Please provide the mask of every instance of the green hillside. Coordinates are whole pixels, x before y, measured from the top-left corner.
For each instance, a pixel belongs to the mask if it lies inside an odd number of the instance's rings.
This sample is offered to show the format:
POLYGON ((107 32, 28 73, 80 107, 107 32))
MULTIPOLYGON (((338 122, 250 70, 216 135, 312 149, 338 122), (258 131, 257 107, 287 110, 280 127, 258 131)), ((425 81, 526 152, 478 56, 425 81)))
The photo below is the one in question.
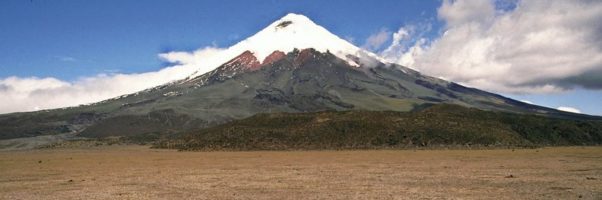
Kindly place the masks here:
POLYGON ((602 143, 602 121, 562 119, 537 116, 487 111, 446 104, 440 104, 412 112, 374 111, 331 111, 308 113, 282 113, 260 114, 244 119, 234 121, 214 127, 185 133, 157 143, 157 148, 175 148, 183 150, 284 150, 307 149, 356 149, 389 148, 408 148, 438 146, 498 146, 525 147, 555 145, 598 145, 602 143))

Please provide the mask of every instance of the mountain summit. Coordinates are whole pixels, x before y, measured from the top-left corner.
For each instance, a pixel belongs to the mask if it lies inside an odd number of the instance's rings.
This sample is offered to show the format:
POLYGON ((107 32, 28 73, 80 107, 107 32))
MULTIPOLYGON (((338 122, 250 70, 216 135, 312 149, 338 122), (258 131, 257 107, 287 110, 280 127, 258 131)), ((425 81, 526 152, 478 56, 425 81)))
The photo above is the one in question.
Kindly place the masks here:
POLYGON ((312 48, 323 53, 329 51, 340 58, 345 60, 347 55, 351 55, 358 56, 362 53, 368 53, 333 34, 324 28, 316 24, 305 16, 291 13, 274 22, 254 35, 232 46, 229 50, 241 52, 246 51, 251 51, 259 60, 263 60, 274 51, 289 52, 293 51, 295 48, 300 49, 312 48))
MULTIPOLYGON (((383 59, 372 53, 355 46, 345 40, 340 38, 321 26, 316 24, 310 19, 303 15, 290 13, 275 21, 263 29, 252 36, 228 48, 223 54, 228 55, 223 58, 232 58, 243 53, 248 51, 246 57, 253 55, 258 62, 263 61, 275 52, 290 52, 296 49, 305 49, 312 48, 321 52, 329 52, 346 61, 353 66, 358 66, 362 64, 370 64, 379 61, 383 62, 383 59), (365 61, 360 64, 360 60, 365 61)), ((196 71, 192 76, 202 75, 196 71)))
POLYGON ((222 56, 224 61, 213 70, 204 74, 196 73, 185 79, 90 105, 45 111, 0 115, 0 139, 45 135, 68 134, 86 137, 99 137, 116 136, 132 138, 144 138, 153 140, 188 130, 215 126, 234 120, 249 117, 259 113, 272 113, 276 112, 297 113, 329 110, 334 111, 357 110, 405 112, 419 110, 437 104, 453 104, 477 109, 568 118, 588 118, 588 116, 568 113, 528 104, 501 96, 421 74, 403 66, 382 62, 378 56, 357 47, 331 33, 302 15, 288 14, 252 36, 228 48, 222 56))

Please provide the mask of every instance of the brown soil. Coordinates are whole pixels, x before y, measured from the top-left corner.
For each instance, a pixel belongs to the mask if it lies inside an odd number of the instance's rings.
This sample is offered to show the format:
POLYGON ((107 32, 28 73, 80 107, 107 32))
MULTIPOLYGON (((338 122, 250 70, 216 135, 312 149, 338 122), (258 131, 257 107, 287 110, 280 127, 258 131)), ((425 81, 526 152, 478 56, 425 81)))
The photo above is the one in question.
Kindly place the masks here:
POLYGON ((506 150, 451 150, 349 151, 239 152, 183 152, 150 149, 144 146, 118 146, 83 149, 55 149, 9 152, 0 152, 0 199, 205 199, 449 199, 602 199, 602 147, 578 147, 506 150))

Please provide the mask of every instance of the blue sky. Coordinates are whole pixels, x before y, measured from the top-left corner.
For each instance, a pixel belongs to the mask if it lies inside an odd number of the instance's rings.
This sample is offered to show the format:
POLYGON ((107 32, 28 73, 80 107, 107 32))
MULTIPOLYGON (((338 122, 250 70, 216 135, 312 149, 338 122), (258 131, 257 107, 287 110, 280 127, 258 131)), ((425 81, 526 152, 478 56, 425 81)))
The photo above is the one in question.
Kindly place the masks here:
MULTIPOLYGON (((158 71, 172 64, 160 60, 157 54, 175 51, 187 53, 206 46, 227 47, 253 34, 289 12, 303 14, 340 37, 348 39, 358 46, 365 46, 368 37, 383 36, 383 43, 378 42, 372 50, 382 55, 390 56, 394 60, 409 52, 412 46, 430 50, 425 57, 448 56, 439 52, 445 52, 446 37, 442 33, 463 29, 464 25, 476 22, 485 24, 489 27, 497 26, 497 20, 506 17, 510 19, 519 12, 535 12, 539 9, 555 9, 530 2, 522 4, 518 1, 500 0, 493 2, 493 13, 473 13, 488 8, 482 1, 465 2, 427 1, 311 1, 207 1, 185 0, 99 0, 79 1, 55 0, 51 1, 35 0, 2 0, 0 4, 0 80, 9 77, 25 78, 36 77, 33 81, 50 77, 50 81, 59 85, 74 84, 86 77, 96 77, 100 74, 126 74, 158 71), (385 51, 393 48, 394 34, 403 30, 411 30, 408 37, 396 51, 385 51), (488 17, 493 19, 484 22, 479 21, 488 17), (517 7, 529 8, 515 11, 517 7), (419 39, 424 39, 424 43, 418 44, 419 39), (463 19, 466 15, 472 19, 463 19)), ((554 74, 543 77, 528 77, 511 81, 500 86, 489 83, 482 84, 485 89, 501 91, 504 95, 554 108, 561 106, 574 107, 586 113, 602 115, 602 92, 598 88, 588 89, 578 83, 565 80, 580 80, 580 76, 590 71, 601 72, 599 63, 594 62, 593 68, 591 63, 569 76, 554 74), (543 92, 533 89, 548 83, 555 87, 544 87, 557 92, 543 92), (518 90, 508 89, 509 85, 517 85, 518 90)), ((432 74, 478 87, 482 80, 495 80, 488 76, 472 79, 453 73, 432 74)), ((567 3, 548 3, 561 9, 575 9, 580 0, 567 3)), ((419 69, 424 72, 443 72, 442 68, 427 67, 419 69)), ((424 58, 416 58, 416 63, 430 63, 424 58)), ((493 65, 512 61, 494 60, 493 65)), ((537 33, 541 30, 522 30, 531 33, 537 33)), ((576 52, 590 56, 593 52, 576 52)), ((436 67, 447 67, 445 61, 436 67)), ((552 25, 541 29, 547 29, 557 27, 552 25)), ((599 57, 599 50, 592 54, 599 57)), ((467 44, 473 38, 467 36, 467 44)), ((595 86, 599 79, 594 77, 595 86)), ((498 44, 501 48, 508 44, 498 44)))

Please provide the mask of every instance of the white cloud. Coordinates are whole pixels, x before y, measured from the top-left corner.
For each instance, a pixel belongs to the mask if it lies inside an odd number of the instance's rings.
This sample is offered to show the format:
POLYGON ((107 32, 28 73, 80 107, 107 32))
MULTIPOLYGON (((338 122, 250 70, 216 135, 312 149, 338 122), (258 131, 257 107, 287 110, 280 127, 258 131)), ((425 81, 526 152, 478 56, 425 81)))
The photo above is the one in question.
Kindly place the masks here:
POLYGON ((212 46, 199 49, 193 52, 171 52, 160 54, 159 55, 160 58, 170 63, 173 63, 180 67, 196 69, 192 75, 194 76, 203 74, 212 70, 231 59, 241 54, 244 50, 235 49, 229 48, 219 48, 214 45, 212 46))
POLYGON ((213 69, 240 53, 235 51, 227 51, 223 49, 215 47, 207 47, 191 52, 171 52, 159 54, 160 58, 173 65, 154 72, 141 73, 137 74, 119 74, 114 71, 109 74, 101 74, 90 77, 83 77, 71 82, 65 81, 50 77, 43 78, 35 77, 9 77, 0 79, 0 95, 2 99, 0 106, 0 113, 31 111, 64 107, 92 103, 126 94, 132 93, 173 81, 183 79, 192 75, 200 75, 213 69))
POLYGON ((0 113, 14 112, 19 111, 30 111, 40 109, 45 109, 91 103, 125 94, 134 92, 158 85, 166 83, 173 80, 184 78, 183 74, 191 74, 192 70, 179 67, 170 67, 159 71, 139 74, 126 74, 106 75, 102 74, 94 77, 85 77, 73 82, 62 81, 54 78, 43 78, 31 77, 27 78, 11 77, 0 79, 0 96, 2 96, 4 101, 0 106, 0 113))
POLYGON ((371 35, 366 39, 366 43, 363 46, 363 48, 371 50, 376 50, 378 49, 389 40, 390 36, 391 33, 386 29, 383 28, 378 32, 371 35))
MULTIPOLYGON (((384 50, 380 54, 381 56, 390 61, 396 62, 402 64, 406 66, 412 67, 415 62, 414 58, 424 53, 424 47, 428 41, 423 37, 425 33, 431 31, 432 27, 431 23, 427 21, 408 25, 402 27, 395 33, 393 35, 391 44, 384 50)), ((419 69, 415 68, 414 69, 419 71, 419 69)))
POLYGON ((381 55, 391 61, 414 68, 429 75, 446 77, 450 80, 472 86, 497 92, 514 93, 554 93, 566 91, 575 86, 579 86, 596 89, 602 89, 602 25, 599 21, 602 17, 602 1, 548 1, 538 0, 518 1, 515 9, 506 11, 495 7, 495 1, 483 1, 461 0, 454 1, 445 0, 438 10, 438 16, 446 24, 440 37, 432 40, 423 38, 419 31, 406 31, 408 26, 402 27, 398 33, 404 31, 412 36, 393 37, 393 43, 381 55), (411 44, 407 45, 408 40, 412 40, 411 44))
POLYGON ((557 110, 568 112, 576 113, 580 113, 582 112, 578 109, 572 107, 560 106, 562 107, 558 107, 557 110))
POLYGON ((192 65, 178 65, 165 68, 155 72, 142 73, 138 74, 102 74, 91 77, 84 77, 72 82, 65 81, 50 77, 46 78, 30 77, 9 77, 0 79, 0 95, 2 99, 0 106, 0 113, 16 112, 55 108, 91 103, 138 91, 176 80, 185 78, 198 69, 192 65))
POLYGON ((379 54, 384 57, 390 59, 396 59, 398 58, 400 54, 402 54, 407 51, 407 46, 406 48, 408 42, 411 38, 413 31, 412 27, 401 27, 397 32, 393 33, 391 45, 384 50, 379 54), (412 33, 409 32, 412 31, 412 33))
POLYGON ((441 19, 445 20, 448 26, 460 26, 468 22, 475 22, 483 24, 491 21, 494 17, 495 11, 495 7, 492 1, 480 0, 476 1, 472 0, 462 0, 456 1, 444 0, 441 6, 438 10, 438 15, 441 19))

